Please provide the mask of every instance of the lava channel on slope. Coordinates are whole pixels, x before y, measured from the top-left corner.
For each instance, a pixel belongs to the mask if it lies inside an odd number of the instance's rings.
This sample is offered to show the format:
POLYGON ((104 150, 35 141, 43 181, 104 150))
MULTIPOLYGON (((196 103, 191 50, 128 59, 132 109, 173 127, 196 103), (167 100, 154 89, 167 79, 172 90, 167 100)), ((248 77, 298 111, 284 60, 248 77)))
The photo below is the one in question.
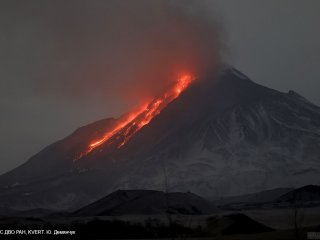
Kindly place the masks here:
POLYGON ((87 155, 102 145, 105 144, 116 144, 116 148, 120 148, 126 144, 138 131, 146 125, 156 116, 171 102, 179 96, 190 84, 194 79, 191 75, 185 74, 178 78, 176 82, 169 88, 157 97, 145 103, 136 110, 131 112, 118 121, 118 123, 114 126, 99 139, 90 142, 85 151, 84 151, 74 159, 77 160, 87 155), (117 142, 115 143, 115 139, 117 142))

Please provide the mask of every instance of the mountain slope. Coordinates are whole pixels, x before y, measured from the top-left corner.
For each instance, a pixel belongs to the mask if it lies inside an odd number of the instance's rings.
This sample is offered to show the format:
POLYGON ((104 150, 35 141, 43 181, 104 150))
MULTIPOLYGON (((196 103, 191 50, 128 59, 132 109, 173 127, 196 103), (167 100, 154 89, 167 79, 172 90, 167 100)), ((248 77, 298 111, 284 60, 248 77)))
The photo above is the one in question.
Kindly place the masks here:
POLYGON ((103 120, 82 128, 67 138, 52 145, 33 157, 22 166, 0 177, 0 199, 4 206, 19 208, 41 207, 62 208, 75 208, 85 205, 118 189, 146 189, 163 190, 166 184, 170 192, 175 191, 192 192, 208 198, 219 198, 223 196, 245 194, 280 187, 296 187, 309 184, 320 184, 320 108, 312 104, 294 92, 283 93, 258 85, 233 68, 226 68, 217 74, 209 73, 198 80, 165 108, 152 121, 133 136, 127 144, 119 149, 111 149, 109 145, 104 144, 94 151, 75 162, 74 158, 87 144, 116 123, 116 119, 103 120))
POLYGON ((276 202, 281 202, 281 203, 285 202, 293 204, 297 204, 305 202, 312 202, 312 201, 316 202, 320 202, 320 186, 314 185, 309 185, 294 190, 287 193, 277 199, 276 202))
POLYGON ((163 176, 164 171, 168 176, 170 191, 191 191, 203 196, 215 198, 219 196, 241 194, 279 187, 289 187, 303 185, 319 181, 319 138, 320 116, 319 108, 294 95, 282 93, 257 85, 235 70, 228 70, 221 75, 217 81, 205 79, 168 107, 129 143, 126 149, 117 153, 116 158, 126 160, 126 168, 131 169, 117 183, 119 188, 133 188, 142 187, 146 189, 154 188, 161 189, 164 181, 163 176))
POLYGON ((292 188, 277 188, 275 189, 267 190, 260 192, 242 195, 238 196, 234 196, 222 198, 214 201, 215 206, 223 206, 233 204, 261 204, 266 203, 273 202, 278 198, 287 193, 293 190, 292 188))

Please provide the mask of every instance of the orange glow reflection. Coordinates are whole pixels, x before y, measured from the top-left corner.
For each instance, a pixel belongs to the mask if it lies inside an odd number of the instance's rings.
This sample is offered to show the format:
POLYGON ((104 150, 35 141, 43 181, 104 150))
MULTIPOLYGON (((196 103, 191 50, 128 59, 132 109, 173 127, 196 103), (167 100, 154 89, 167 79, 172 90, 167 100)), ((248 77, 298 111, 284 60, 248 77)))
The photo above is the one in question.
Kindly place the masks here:
POLYGON ((86 150, 80 154, 81 155, 74 160, 77 160, 88 154, 103 144, 107 143, 106 144, 114 138, 121 139, 116 144, 117 149, 123 146, 142 128, 146 125, 149 124, 152 119, 160 113, 162 109, 179 96, 190 84, 194 79, 191 75, 185 74, 180 76, 176 82, 169 88, 163 93, 159 96, 145 103, 137 110, 131 112, 117 123, 111 130, 104 134, 101 138, 91 142, 88 146, 86 150))

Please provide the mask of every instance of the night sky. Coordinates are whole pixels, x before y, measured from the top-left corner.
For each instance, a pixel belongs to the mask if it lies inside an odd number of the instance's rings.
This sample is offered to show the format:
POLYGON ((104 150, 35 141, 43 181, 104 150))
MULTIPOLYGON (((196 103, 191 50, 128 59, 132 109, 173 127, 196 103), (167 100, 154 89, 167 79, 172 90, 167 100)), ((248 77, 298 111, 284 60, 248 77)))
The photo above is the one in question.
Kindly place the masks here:
POLYGON ((318 29, 320 20, 320 0, 267 0, 157 1, 128 0, 124 1, 75 0, 67 1, 17 1, 9 0, 0 2, 0 105, 1 115, 0 174, 17 166, 49 144, 66 136, 79 127, 100 119, 112 116, 117 116, 126 111, 168 84, 176 69, 198 71, 208 67, 215 60, 218 49, 222 52, 224 59, 252 78, 256 82, 281 91, 293 89, 314 103, 320 105, 320 33, 318 29))

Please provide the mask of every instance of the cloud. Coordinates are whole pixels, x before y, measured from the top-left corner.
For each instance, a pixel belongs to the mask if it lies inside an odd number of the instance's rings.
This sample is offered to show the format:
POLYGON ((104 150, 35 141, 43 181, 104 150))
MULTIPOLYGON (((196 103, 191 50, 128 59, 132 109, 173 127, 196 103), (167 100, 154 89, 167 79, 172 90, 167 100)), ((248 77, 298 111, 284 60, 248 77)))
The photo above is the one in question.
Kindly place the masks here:
POLYGON ((181 73, 186 72, 196 74, 215 64, 219 57, 219 39, 216 22, 205 12, 205 2, 193 1, 150 1, 146 0, 126 1, 108 0, 110 1, 52 1, 44 2, 34 1, 30 4, 17 3, 9 4, 11 9, 17 16, 15 34, 19 34, 20 44, 23 48, 23 52, 16 53, 25 69, 28 73, 33 75, 32 82, 33 90, 39 94, 58 96, 76 101, 80 101, 86 98, 100 98, 104 101, 131 101, 136 102, 159 92, 181 73), (29 68, 28 61, 38 61, 29 68), (31 48, 25 48, 28 43, 31 48))

